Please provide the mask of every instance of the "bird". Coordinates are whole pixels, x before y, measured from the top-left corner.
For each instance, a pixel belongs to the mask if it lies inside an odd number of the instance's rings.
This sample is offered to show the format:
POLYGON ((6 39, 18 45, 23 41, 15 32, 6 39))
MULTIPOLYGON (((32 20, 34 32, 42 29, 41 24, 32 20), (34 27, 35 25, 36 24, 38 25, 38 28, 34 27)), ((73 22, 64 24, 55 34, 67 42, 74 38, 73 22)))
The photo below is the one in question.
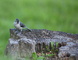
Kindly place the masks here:
POLYGON ((21 20, 17 19, 14 21, 14 27, 22 32, 22 29, 25 28, 30 31, 32 31, 28 28, 21 22, 19 21, 21 20))

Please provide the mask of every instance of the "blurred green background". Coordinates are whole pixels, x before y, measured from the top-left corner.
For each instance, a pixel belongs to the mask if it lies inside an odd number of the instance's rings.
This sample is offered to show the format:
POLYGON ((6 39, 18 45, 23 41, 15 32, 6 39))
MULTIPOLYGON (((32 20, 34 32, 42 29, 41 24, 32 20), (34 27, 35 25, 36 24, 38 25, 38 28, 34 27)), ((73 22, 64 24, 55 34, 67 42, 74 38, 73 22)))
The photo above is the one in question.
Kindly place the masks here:
POLYGON ((0 60, 6 60, 6 58, 3 58, 4 54, 4 51, 6 46, 8 42, 9 36, 10 38, 9 34, 10 36, 9 30, 10 28, 14 28, 13 23, 17 17, 19 19, 26 25, 28 25, 26 26, 32 29, 46 29, 56 31, 60 31, 70 33, 77 34, 78 32, 78 0, 0 0, 0 60))

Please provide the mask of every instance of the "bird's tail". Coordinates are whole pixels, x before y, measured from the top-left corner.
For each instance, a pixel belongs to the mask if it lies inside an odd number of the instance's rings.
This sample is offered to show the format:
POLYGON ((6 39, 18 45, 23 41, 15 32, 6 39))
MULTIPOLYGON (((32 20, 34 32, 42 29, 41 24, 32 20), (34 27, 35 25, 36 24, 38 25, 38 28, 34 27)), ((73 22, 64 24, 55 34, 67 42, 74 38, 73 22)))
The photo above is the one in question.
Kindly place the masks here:
POLYGON ((25 28, 29 31, 30 31, 32 30, 26 27, 25 28))

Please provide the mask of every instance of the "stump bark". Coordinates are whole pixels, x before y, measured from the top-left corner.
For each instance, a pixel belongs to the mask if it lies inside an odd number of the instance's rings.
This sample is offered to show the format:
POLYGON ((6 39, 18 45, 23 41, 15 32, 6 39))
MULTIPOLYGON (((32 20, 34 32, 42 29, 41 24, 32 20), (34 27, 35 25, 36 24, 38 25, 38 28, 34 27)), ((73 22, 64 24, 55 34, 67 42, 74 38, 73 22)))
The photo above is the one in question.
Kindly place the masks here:
MULTIPOLYGON (((76 56, 71 59, 74 60, 78 60, 76 59, 78 55, 78 34, 73 34, 57 31, 52 31, 44 29, 32 29, 32 31, 24 30, 21 32, 16 33, 17 30, 15 29, 10 29, 10 35, 9 42, 6 48, 5 53, 7 56, 10 56, 16 59, 17 60, 18 59, 22 60, 27 57, 31 57, 30 58, 32 57, 32 53, 35 52, 45 52, 43 53, 47 52, 46 46, 48 46, 50 50, 51 49, 52 49, 50 46, 50 42, 54 42, 54 43, 58 42, 60 45, 61 46, 57 49, 59 49, 58 54, 59 59, 57 59, 55 58, 54 59, 55 60, 55 59, 58 60, 63 59, 61 60, 65 60, 66 58, 63 57, 67 57, 67 53, 71 54, 70 55, 70 57, 68 57, 67 60, 70 60, 72 56, 76 56)), ((53 58, 46 58, 48 60, 53 60, 53 59, 53 58)))

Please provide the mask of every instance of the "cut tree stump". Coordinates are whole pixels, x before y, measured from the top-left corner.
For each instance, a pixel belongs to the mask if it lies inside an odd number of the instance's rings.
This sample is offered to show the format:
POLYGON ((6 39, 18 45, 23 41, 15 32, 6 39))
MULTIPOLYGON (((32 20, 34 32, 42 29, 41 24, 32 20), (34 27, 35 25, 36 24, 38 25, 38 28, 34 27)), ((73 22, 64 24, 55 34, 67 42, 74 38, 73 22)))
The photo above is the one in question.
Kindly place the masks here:
MULTIPOLYGON (((17 33, 18 30, 16 29, 10 29, 10 35, 9 42, 6 48, 5 53, 6 55, 10 57, 11 55, 12 58, 16 58, 13 60, 17 59, 16 60, 20 59, 21 60, 25 59, 27 57, 31 58, 29 59, 31 60, 32 54, 33 52, 40 53, 42 52, 45 53, 47 52, 46 46, 48 46, 48 49, 51 50, 52 49, 50 43, 52 42, 57 43, 58 41, 59 45, 58 51, 59 49, 58 53, 58 57, 56 58, 51 58, 53 57, 47 58, 46 56, 46 60, 78 60, 77 58, 78 54, 78 34, 73 34, 57 31, 52 31, 44 29, 30 29, 33 31, 24 30, 21 32, 19 32, 17 33), (67 54, 70 54, 70 57, 67 57, 67 54)), ((55 45, 54 46, 55 48, 55 45)))

